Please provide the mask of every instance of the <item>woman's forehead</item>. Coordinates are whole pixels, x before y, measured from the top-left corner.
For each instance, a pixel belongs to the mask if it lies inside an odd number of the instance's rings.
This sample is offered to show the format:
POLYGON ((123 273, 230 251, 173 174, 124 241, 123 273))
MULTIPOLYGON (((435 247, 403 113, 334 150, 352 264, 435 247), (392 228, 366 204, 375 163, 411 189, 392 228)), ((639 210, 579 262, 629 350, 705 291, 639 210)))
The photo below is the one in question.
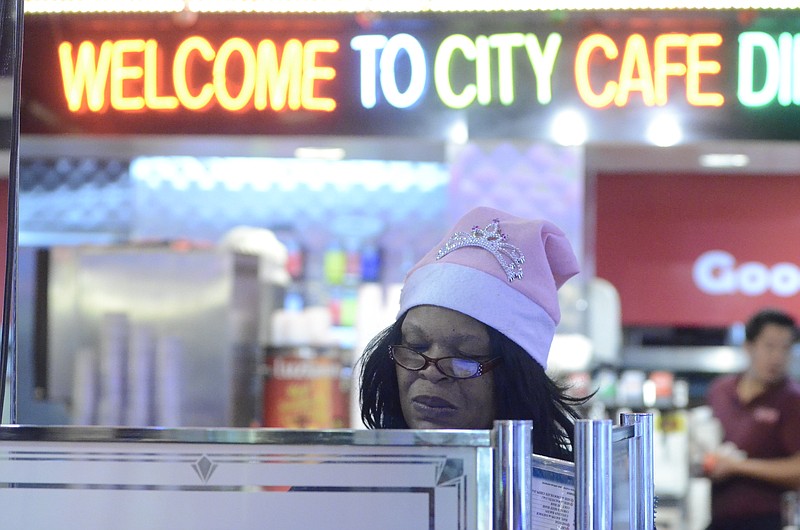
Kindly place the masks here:
POLYGON ((404 319, 401 330, 405 334, 411 333, 434 334, 443 334, 453 338, 476 339, 488 339, 488 332, 484 324, 473 318, 457 311, 442 307, 425 305, 411 308, 404 319))

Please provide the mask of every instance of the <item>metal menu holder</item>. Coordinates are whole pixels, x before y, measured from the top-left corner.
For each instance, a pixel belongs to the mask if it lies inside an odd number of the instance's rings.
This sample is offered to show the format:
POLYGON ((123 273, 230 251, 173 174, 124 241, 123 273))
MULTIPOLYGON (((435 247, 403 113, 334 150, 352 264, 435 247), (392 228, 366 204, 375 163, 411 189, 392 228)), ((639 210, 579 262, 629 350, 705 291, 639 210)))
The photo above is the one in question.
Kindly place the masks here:
MULTIPOLYGON (((471 530, 555 528, 559 530, 610 528, 593 522, 586 527, 584 514, 607 513, 611 494, 608 482, 595 480, 596 462, 610 462, 604 442, 611 435, 610 425, 579 422, 576 464, 531 455, 531 421, 497 421, 493 430, 368 430, 192 429, 0 426, 0 527, 33 530, 102 530, 180 529, 204 530, 293 529, 471 530), (601 426, 594 449, 582 441, 586 426, 601 426), (588 492, 581 488, 588 482, 594 484, 588 492)), ((626 466, 631 504, 638 482, 653 478, 639 466, 628 465, 647 453, 647 437, 639 435, 639 417, 630 425, 620 426, 619 441, 631 442, 626 466)), ((641 489, 635 494, 652 495, 652 489, 641 489)), ((647 529, 630 519, 630 528, 647 529)), ((648 499, 636 499, 645 507, 648 499)))
POLYGON ((529 510, 531 495, 531 456, 532 448, 531 435, 532 423, 528 421, 503 421, 496 423, 492 432, 496 453, 494 463, 495 482, 494 489, 496 500, 495 521, 497 529, 512 530, 519 528, 530 528, 530 515, 529 510))
POLYGON ((655 507, 652 445, 653 441, 653 416, 649 413, 627 413, 621 415, 621 426, 612 426, 611 420, 578 420, 576 427, 576 448, 575 455, 576 477, 576 528, 583 530, 651 530, 655 528, 655 507))

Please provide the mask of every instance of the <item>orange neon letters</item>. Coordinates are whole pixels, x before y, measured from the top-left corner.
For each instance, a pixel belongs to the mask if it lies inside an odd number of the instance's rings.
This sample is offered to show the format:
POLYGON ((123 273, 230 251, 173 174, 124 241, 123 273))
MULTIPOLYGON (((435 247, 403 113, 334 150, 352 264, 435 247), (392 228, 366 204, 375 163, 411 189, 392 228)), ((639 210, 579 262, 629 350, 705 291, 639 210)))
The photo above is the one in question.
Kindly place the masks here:
POLYGON ((157 41, 151 39, 145 42, 144 73, 144 103, 147 108, 158 110, 165 110, 178 108, 179 103, 177 97, 158 94, 160 90, 159 80, 164 79, 158 75, 160 60, 158 45, 157 41))
POLYGON ((97 112, 103 110, 106 104, 105 96, 113 46, 113 42, 105 41, 101 44, 98 54, 93 42, 83 42, 78 48, 77 54, 73 62, 73 47, 71 43, 64 42, 59 45, 58 51, 62 74, 63 87, 69 110, 75 112, 80 110, 85 95, 87 106, 90 111, 97 112))
POLYGON ((186 39, 179 45, 175 54, 173 65, 173 82, 176 95, 182 106, 191 110, 198 110, 208 106, 213 96, 213 85, 209 82, 204 83, 199 92, 195 94, 190 90, 188 80, 193 70, 194 61, 189 62, 194 52, 198 53, 204 62, 210 62, 214 59, 215 53, 209 42, 202 37, 194 36, 186 39))
POLYGON ((301 97, 299 83, 302 76, 302 67, 303 45, 298 39, 291 39, 284 44, 282 58, 278 59, 277 47, 273 41, 264 40, 259 43, 257 50, 257 72, 254 105, 257 110, 262 110, 270 106, 276 109, 284 108, 287 104, 292 111, 301 108, 301 97))
POLYGON ((610 62, 618 60, 620 51, 613 39, 606 35, 597 33, 588 36, 580 42, 576 55, 574 68, 576 85, 579 95, 586 104, 597 109, 613 105, 621 108, 629 103, 631 92, 638 92, 646 106, 662 106, 668 104, 668 83, 670 77, 685 78, 685 89, 686 99, 692 106, 721 106, 724 102, 723 96, 715 92, 702 92, 700 86, 702 76, 715 75, 721 71, 720 62, 702 58, 704 48, 716 48, 722 44, 722 37, 718 33, 682 34, 663 34, 656 37, 653 44, 652 61, 643 35, 635 34, 629 36, 622 51, 618 77, 613 80, 607 80, 598 92, 592 84, 592 66, 603 60, 610 62), (683 50, 684 57, 679 61, 674 61, 669 52, 675 50, 683 50))
POLYGON ((121 111, 190 109, 201 110, 215 105, 232 112, 241 111, 249 106, 259 110, 301 109, 330 112, 336 108, 336 100, 319 95, 321 84, 337 77, 335 68, 321 64, 320 56, 337 52, 340 44, 334 39, 311 39, 304 43, 296 39, 287 40, 279 60, 277 44, 267 39, 260 41, 255 47, 242 38, 234 37, 225 41, 216 49, 202 36, 190 36, 180 43, 174 52, 170 71, 156 40, 128 39, 104 42, 98 46, 90 41, 80 42, 76 52, 71 42, 62 42, 58 49, 64 95, 70 112, 100 112, 110 108, 121 111), (242 65, 234 79, 230 76, 229 65, 242 65), (171 83, 162 77, 171 73, 171 83))
POLYGON ((694 106, 711 106, 718 107, 723 105, 724 101, 723 95, 718 93, 704 93, 700 91, 701 75, 715 75, 721 72, 721 66, 718 61, 710 60, 701 60, 701 47, 719 47, 722 43, 722 37, 719 33, 694 34, 687 45, 687 100, 694 106))
POLYGON ((118 110, 141 110, 144 106, 144 97, 137 95, 126 95, 126 86, 133 85, 127 81, 142 80, 144 73, 143 67, 126 63, 126 55, 139 55, 145 52, 145 42, 140 39, 136 40, 126 40, 118 41, 113 44, 109 71, 110 75, 110 106, 118 110))

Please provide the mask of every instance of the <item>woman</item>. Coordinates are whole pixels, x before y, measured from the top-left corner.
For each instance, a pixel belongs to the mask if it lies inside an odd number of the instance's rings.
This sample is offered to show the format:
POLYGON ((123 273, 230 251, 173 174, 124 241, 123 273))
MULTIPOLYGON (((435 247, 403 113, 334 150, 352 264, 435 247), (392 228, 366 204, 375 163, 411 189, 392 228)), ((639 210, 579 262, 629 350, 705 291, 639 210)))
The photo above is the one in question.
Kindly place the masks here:
POLYGON ((369 428, 434 428, 489 429, 496 419, 533 420, 533 449, 538 454, 571 461, 575 418, 579 417, 573 407, 586 401, 565 396, 565 391, 545 374, 547 357, 560 315, 556 290, 578 271, 577 260, 563 232, 547 221, 522 219, 492 208, 476 208, 460 219, 450 234, 409 271, 403 286, 398 320, 369 343, 362 358, 361 397, 362 419, 369 428))

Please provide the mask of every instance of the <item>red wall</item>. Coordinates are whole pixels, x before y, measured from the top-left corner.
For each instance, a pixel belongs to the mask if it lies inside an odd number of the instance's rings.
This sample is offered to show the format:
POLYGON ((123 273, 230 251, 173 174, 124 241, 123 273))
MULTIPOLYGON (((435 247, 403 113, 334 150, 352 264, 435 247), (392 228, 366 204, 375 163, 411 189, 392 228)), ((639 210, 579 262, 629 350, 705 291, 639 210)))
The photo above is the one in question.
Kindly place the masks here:
POLYGON ((602 174, 597 177, 596 274, 614 284, 620 292, 623 325, 630 325, 723 327, 744 320, 763 305, 781 307, 800 317, 800 176, 602 174), (711 258, 706 269, 698 268, 698 261, 704 254, 711 258), (699 282, 695 276, 705 277, 705 282, 699 282), (705 291, 697 283, 705 283, 705 291))

